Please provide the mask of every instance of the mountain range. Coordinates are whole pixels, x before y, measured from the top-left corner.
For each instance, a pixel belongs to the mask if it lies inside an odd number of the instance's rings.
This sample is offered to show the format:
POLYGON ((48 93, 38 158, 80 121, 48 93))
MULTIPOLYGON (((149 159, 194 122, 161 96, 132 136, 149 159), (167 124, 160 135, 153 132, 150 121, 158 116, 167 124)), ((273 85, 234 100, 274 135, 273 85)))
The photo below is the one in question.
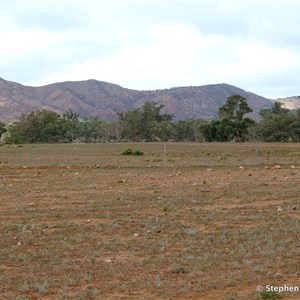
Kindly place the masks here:
POLYGON ((38 87, 26 86, 18 83, 5 80, 0 78, 0 120, 8 122, 18 119, 22 114, 26 114, 32 111, 44 109, 54 111, 60 114, 70 109, 80 114, 80 118, 98 117, 104 120, 112 120, 117 118, 117 112, 122 112, 142 106, 145 101, 152 101, 166 105, 161 112, 175 115, 177 120, 181 120, 189 118, 211 119, 217 116, 219 107, 223 105, 229 96, 235 94, 239 94, 247 99, 248 104, 254 110, 250 117, 257 118, 258 112, 262 109, 269 108, 273 105, 271 100, 228 84, 216 84, 200 86, 180 87, 158 90, 136 90, 124 88, 118 85, 106 82, 94 80, 61 82, 38 87))

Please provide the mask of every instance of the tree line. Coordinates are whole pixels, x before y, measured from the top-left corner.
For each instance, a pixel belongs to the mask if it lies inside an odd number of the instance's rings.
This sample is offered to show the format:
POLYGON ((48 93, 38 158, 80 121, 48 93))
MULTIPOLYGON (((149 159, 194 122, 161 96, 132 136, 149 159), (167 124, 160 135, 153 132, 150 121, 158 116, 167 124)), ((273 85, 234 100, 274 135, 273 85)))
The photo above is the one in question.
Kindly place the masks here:
POLYGON ((223 106, 219 107, 218 118, 213 120, 191 119, 174 121, 175 116, 161 113, 164 105, 153 102, 145 102, 143 106, 126 112, 119 112, 117 120, 108 122, 95 117, 81 119, 78 113, 68 110, 62 115, 52 111, 44 110, 38 110, 22 116, 19 120, 8 124, 0 121, 0 134, 4 143, 55 143, 86 142, 132 141, 137 142, 144 141, 148 142, 159 141, 192 141, 223 142, 232 141, 241 142, 254 140, 268 142, 300 142, 300 109, 294 111, 283 108, 281 103, 276 102, 271 109, 265 109, 259 112, 261 119, 257 122, 246 116, 252 111, 245 98, 237 94, 229 97, 223 106))

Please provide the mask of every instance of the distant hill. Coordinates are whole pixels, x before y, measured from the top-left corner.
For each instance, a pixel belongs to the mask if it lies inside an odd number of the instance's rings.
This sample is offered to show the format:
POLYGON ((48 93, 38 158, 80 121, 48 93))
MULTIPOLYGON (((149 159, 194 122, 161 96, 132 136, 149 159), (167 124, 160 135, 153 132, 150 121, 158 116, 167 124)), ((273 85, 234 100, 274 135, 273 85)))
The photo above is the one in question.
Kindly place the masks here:
POLYGON ((279 98, 271 101, 274 102, 279 102, 283 103, 283 106, 288 109, 296 109, 300 108, 300 96, 295 96, 291 97, 279 98))
POLYGON ((117 118, 117 112, 126 111, 143 105, 144 101, 152 101, 166 105, 162 112, 176 115, 177 120, 192 118, 212 119, 216 117, 218 112, 218 108, 223 105, 229 96, 235 94, 239 94, 246 98, 250 107, 253 109, 252 117, 257 117, 260 110, 264 108, 270 108, 272 104, 270 100, 230 85, 226 84, 215 84, 202 86, 180 87, 168 89, 148 91, 141 91, 124 88, 115 84, 94 80, 66 82, 57 83, 39 87, 33 87, 21 85, 21 84, 0 79, 0 120, 5 121, 17 120, 22 114, 26 114, 34 110, 45 109, 54 111, 60 114, 69 109, 78 112, 82 118, 91 117, 98 117, 105 120, 112 120, 117 118))

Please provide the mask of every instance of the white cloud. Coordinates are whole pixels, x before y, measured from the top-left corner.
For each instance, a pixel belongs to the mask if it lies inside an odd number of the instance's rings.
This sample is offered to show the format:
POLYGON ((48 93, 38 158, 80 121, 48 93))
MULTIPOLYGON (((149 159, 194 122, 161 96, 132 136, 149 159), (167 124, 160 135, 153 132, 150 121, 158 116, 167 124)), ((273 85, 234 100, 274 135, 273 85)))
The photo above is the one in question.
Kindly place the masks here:
MULTIPOLYGON (((137 41, 129 45, 125 44, 115 51, 103 56, 100 55, 91 59, 76 62, 71 65, 69 69, 63 70, 59 78, 65 80, 71 76, 74 80, 82 78, 98 78, 103 80, 112 81, 133 88, 142 88, 146 89, 165 88, 175 85, 190 84, 199 84, 198 74, 208 67, 207 62, 209 52, 212 60, 218 60, 219 58, 213 49, 219 47, 224 42, 222 37, 210 36, 206 37, 199 33, 195 28, 179 24, 172 24, 170 25, 159 25, 147 30, 147 39, 144 43, 137 41)), ((57 78, 57 74, 53 74, 53 76, 57 78)))
POLYGON ((300 59, 299 49, 300 21, 297 15, 300 7, 300 3, 292 0, 268 0, 264 1, 246 0, 157 1, 61 0, 46 1, 28 0, 1 0, 0 5, 0 32, 1 38, 0 57, 0 77, 26 84, 39 85, 65 80, 83 80, 92 78, 116 83, 129 88, 144 89, 152 89, 188 85, 199 85, 223 82, 230 83, 265 96, 283 96, 300 94, 298 85, 299 79, 300 59))

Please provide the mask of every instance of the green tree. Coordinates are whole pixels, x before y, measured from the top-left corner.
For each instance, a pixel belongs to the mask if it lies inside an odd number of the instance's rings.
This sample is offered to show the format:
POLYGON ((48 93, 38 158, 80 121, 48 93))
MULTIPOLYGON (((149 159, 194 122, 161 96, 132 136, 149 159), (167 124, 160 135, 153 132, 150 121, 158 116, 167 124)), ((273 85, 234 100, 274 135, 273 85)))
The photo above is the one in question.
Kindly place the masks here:
POLYGON ((0 121, 0 139, 2 135, 2 134, 6 132, 7 130, 7 124, 4 122, 0 121))
POLYGON ((85 142, 97 142, 104 141, 105 137, 104 124, 105 122, 96 117, 92 117, 87 119, 82 122, 80 128, 81 128, 79 136, 80 139, 85 142))
POLYGON ((46 110, 42 110, 37 112, 37 118, 40 125, 40 132, 39 137, 37 142, 45 143, 54 142, 59 142, 61 138, 62 128, 61 116, 55 112, 46 110))
POLYGON ((61 137, 61 130, 62 126, 61 119, 60 115, 54 112, 46 110, 39 111, 32 112, 27 115, 23 115, 19 120, 8 127, 9 134, 6 142, 13 143, 37 143, 56 142, 60 141, 61 137))
POLYGON ((202 131, 202 126, 208 123, 206 121, 199 119, 188 119, 186 120, 181 120, 173 124, 173 139, 176 141, 197 141, 202 140, 203 136, 202 131))
POLYGON ((299 110, 294 112, 287 109, 283 108, 283 104, 279 102, 275 102, 270 110, 261 110, 260 114, 262 118, 257 127, 257 132, 259 137, 262 141, 269 142, 276 142, 299 141, 300 139, 300 115, 299 110))
POLYGON ((119 119, 121 123, 123 128, 123 132, 122 134, 126 140, 127 139, 128 139, 132 141, 137 142, 141 141, 143 137, 142 126, 142 116, 139 109, 133 109, 135 110, 130 110, 126 112, 124 112, 118 113, 119 119))
POLYGON ((143 140, 148 141, 154 141, 157 139, 167 139, 171 133, 169 131, 171 127, 169 125, 174 116, 167 114, 161 114, 161 110, 164 106, 164 105, 151 102, 145 102, 142 107, 131 110, 124 112, 118 113, 119 120, 123 129, 123 134, 125 138, 134 141, 139 141, 143 140))
POLYGON ((291 136, 293 141, 296 142, 300 142, 300 109, 298 109, 294 112, 294 116, 293 121, 290 125, 291 136))
POLYGON ((272 107, 271 109, 271 113, 273 114, 286 115, 290 113, 290 110, 283 107, 283 103, 279 102, 275 102, 272 107))
POLYGON ((177 122, 173 125, 174 129, 174 137, 175 141, 193 141, 195 137, 194 133, 193 120, 189 119, 191 120, 181 120, 177 122))
POLYGON ((213 141, 221 142, 225 142, 231 139, 231 129, 232 125, 230 122, 228 126, 228 124, 227 120, 212 120, 211 122, 202 126, 202 130, 205 141, 210 142, 215 142, 213 141))
POLYGON ((201 126, 201 130, 206 141, 210 142, 215 141, 222 142, 236 140, 234 141, 241 142, 247 140, 249 128, 254 125, 255 122, 249 118, 244 117, 246 114, 252 112, 252 109, 249 107, 245 98, 238 94, 236 94, 227 98, 227 100, 224 105, 219 108, 219 118, 201 126))
POLYGON ((80 134, 80 133, 82 130, 81 125, 79 121, 79 114, 75 112, 70 109, 64 113, 62 117, 63 121, 63 126, 64 140, 67 142, 72 142, 78 138, 79 138, 80 134))
POLYGON ((248 130, 249 127, 254 124, 254 121, 249 118, 245 118, 245 114, 252 112, 252 110, 249 106, 245 98, 238 94, 236 94, 229 97, 228 98, 224 105, 219 108, 219 116, 221 119, 223 128, 226 132, 226 135, 229 140, 235 139, 235 141, 240 142, 245 140, 247 136, 248 130))

